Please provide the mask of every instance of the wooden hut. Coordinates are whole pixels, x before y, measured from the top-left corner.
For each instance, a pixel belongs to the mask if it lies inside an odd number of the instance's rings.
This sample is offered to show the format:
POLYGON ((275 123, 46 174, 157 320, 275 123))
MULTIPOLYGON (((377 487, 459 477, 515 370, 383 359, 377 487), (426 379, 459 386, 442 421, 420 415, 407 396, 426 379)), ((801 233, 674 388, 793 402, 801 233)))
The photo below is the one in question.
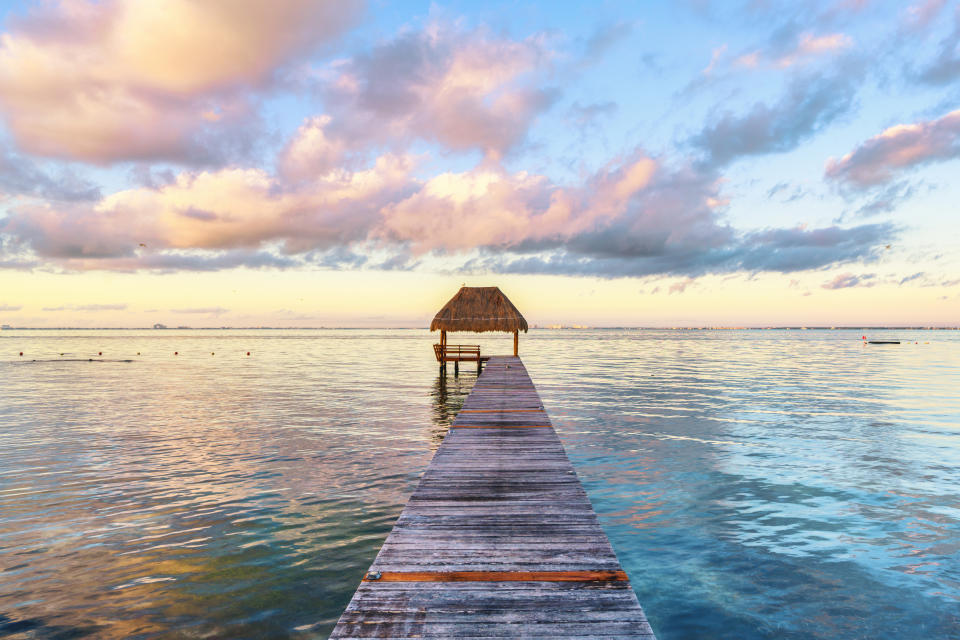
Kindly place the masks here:
POLYGON ((518 339, 519 331, 528 332, 528 324, 522 315, 507 297, 496 287, 469 287, 463 286, 435 316, 430 327, 431 331, 440 330, 440 343, 434 345, 435 354, 443 370, 447 362, 453 361, 457 370, 459 361, 476 361, 480 370, 483 361, 490 359, 480 355, 479 345, 448 345, 446 332, 473 332, 478 333, 494 331, 512 332, 514 337, 514 356, 518 356, 518 339))

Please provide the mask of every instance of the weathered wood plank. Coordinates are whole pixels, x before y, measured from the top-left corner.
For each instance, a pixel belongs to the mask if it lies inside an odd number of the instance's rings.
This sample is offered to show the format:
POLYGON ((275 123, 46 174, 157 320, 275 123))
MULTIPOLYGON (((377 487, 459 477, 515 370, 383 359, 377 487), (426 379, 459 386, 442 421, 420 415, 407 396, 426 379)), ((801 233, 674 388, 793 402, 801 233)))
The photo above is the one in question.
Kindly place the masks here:
POLYGON ((497 638, 520 637, 583 638, 655 638, 646 618, 566 454, 532 382, 518 357, 493 357, 480 376, 431 463, 333 632, 332 638, 497 638))

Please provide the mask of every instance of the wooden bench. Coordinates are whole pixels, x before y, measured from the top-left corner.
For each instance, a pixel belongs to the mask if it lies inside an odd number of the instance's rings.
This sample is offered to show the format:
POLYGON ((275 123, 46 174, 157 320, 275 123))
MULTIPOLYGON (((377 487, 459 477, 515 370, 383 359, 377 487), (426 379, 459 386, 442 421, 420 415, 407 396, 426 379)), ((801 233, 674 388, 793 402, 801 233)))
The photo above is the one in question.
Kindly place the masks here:
POLYGON ((477 366, 478 374, 482 369, 482 364, 490 359, 490 356, 481 356, 479 345, 451 345, 433 344, 435 356, 440 365, 441 369, 445 369, 447 362, 454 362, 455 368, 455 374, 459 374, 459 362, 464 361, 477 362, 477 366))

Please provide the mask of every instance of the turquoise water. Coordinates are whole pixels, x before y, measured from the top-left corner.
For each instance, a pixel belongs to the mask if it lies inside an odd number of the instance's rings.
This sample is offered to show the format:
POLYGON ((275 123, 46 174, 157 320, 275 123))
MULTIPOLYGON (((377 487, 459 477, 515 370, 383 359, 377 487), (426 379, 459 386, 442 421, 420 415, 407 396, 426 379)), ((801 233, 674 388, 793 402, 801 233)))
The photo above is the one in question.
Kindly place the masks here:
MULTIPOLYGON (((476 378, 468 370, 440 385, 427 331, 2 331, 0 341, 0 636, 15 638, 326 638, 476 378)), ((872 332, 870 337, 895 336, 911 344, 864 346, 852 331, 535 331, 521 338, 521 354, 660 640, 680 638, 960 638, 960 332, 872 332)), ((509 352, 510 337, 467 337, 491 352, 509 352)))

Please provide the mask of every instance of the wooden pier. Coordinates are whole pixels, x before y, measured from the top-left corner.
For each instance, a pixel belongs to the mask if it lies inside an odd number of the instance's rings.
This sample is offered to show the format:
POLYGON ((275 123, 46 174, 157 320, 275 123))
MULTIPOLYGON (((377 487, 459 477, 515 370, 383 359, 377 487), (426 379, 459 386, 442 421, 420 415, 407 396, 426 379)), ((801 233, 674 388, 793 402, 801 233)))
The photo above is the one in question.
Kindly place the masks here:
POLYGON ((493 357, 476 383, 443 442, 333 632, 330 638, 496 638, 519 637, 583 638, 654 638, 651 628, 542 405, 534 386, 519 357, 493 357))

